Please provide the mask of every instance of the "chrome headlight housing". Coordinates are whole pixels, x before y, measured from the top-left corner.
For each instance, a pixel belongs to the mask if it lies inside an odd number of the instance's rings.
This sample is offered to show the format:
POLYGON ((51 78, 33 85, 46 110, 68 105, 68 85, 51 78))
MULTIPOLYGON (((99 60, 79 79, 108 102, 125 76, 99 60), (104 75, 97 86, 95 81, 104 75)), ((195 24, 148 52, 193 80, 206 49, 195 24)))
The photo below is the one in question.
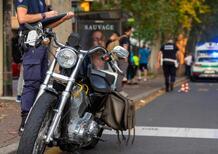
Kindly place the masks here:
POLYGON ((76 64, 77 60, 77 55, 75 51, 73 49, 69 48, 62 48, 64 49, 60 49, 57 54, 56 56, 58 64, 62 67, 65 68, 71 68, 76 64))

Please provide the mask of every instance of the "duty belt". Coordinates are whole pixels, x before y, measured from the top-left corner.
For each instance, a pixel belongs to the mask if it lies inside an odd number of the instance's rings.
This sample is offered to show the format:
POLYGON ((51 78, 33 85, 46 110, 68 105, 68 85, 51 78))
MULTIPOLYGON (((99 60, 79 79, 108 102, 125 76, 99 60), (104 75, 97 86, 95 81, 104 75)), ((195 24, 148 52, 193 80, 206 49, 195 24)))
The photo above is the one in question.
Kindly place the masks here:
POLYGON ((162 61, 165 62, 170 62, 174 63, 174 64, 177 69, 178 65, 178 61, 174 59, 167 58, 163 58, 162 61))

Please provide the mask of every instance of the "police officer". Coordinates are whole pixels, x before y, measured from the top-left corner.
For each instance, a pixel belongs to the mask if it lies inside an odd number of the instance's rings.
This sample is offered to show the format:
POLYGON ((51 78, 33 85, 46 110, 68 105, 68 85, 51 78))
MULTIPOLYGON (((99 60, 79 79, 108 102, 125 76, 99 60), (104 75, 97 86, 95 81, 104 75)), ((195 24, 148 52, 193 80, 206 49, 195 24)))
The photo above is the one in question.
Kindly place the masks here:
POLYGON ((178 50, 179 50, 177 46, 173 43, 173 40, 169 40, 168 42, 162 45, 158 56, 158 68, 161 64, 163 69, 165 80, 165 88, 166 92, 172 91, 174 87, 174 83, 176 78, 176 68, 178 67, 178 63, 177 59, 179 58, 178 55, 178 50))
MULTIPOLYGON (((19 129, 20 134, 23 130, 25 121, 29 111, 33 104, 39 89, 41 83, 42 83, 46 73, 48 66, 47 47, 43 45, 40 45, 36 47, 29 47, 29 48, 25 50, 25 52, 23 56, 24 80, 25 83, 23 88, 23 92, 21 98, 21 114, 22 120, 21 125, 19 129)), ((23 31, 24 29, 25 31, 24 23, 29 23, 29 24, 38 22, 43 19, 55 16, 58 14, 56 11, 46 11, 46 7, 45 0, 16 0, 16 6, 18 22, 19 22, 20 26, 19 30, 23 31)), ((65 16, 61 19, 53 23, 52 23, 47 27, 52 28, 53 28, 57 26, 63 22, 73 17, 74 16, 74 12, 68 12, 66 16, 65 16)))

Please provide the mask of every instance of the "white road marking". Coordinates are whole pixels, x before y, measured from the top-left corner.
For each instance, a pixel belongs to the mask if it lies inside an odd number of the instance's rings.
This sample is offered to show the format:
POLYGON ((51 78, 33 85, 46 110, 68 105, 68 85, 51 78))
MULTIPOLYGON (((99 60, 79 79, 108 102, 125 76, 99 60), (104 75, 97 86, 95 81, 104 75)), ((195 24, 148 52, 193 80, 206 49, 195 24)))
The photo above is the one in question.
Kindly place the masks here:
POLYGON ((198 91, 201 92, 206 92, 210 90, 207 88, 199 88, 198 91))
MULTIPOLYGON (((136 136, 144 136, 161 137, 167 137, 184 138, 196 138, 213 139, 218 139, 218 129, 212 129, 194 128, 185 128, 167 127, 151 127, 137 126, 136 129, 136 136)), ((114 131, 110 131, 106 130, 105 129, 104 134, 111 135, 116 135, 116 132, 114 131)), ((128 132, 124 132, 125 136, 127 133, 128 132)))

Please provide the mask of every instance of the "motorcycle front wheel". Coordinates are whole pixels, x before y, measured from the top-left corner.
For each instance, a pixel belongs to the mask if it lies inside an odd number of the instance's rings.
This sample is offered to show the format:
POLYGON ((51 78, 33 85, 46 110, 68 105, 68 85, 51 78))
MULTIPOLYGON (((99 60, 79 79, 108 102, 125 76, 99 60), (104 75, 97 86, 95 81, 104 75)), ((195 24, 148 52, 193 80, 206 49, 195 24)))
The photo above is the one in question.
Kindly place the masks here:
POLYGON ((35 104, 30 113, 27 120, 24 128, 24 132, 22 134, 19 145, 18 149, 17 154, 43 154, 46 148, 45 137, 51 122, 53 116, 53 112, 52 111, 54 103, 57 101, 57 97, 50 93, 46 92, 45 93, 41 95, 35 104))

